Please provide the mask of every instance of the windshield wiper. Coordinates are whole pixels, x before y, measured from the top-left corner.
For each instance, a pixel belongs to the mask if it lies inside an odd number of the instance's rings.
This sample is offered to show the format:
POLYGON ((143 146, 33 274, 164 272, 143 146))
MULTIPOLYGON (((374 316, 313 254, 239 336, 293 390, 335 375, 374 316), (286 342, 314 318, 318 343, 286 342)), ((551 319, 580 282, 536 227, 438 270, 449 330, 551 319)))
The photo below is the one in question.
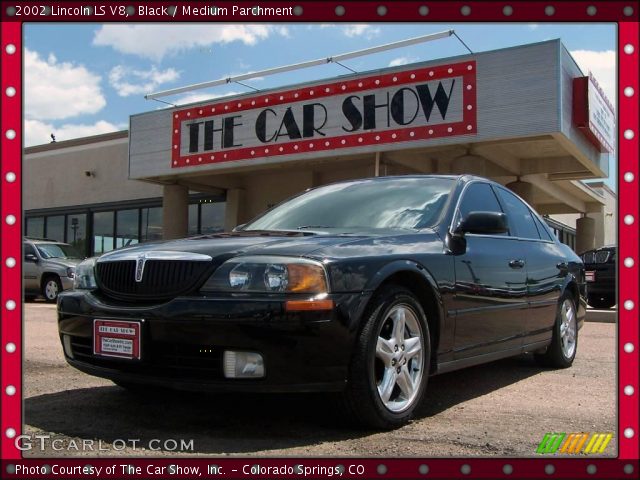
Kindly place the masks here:
POLYGON ((302 226, 296 227, 296 230, 312 229, 317 228, 335 228, 333 227, 332 227, 324 225, 304 225, 306 226, 302 226))

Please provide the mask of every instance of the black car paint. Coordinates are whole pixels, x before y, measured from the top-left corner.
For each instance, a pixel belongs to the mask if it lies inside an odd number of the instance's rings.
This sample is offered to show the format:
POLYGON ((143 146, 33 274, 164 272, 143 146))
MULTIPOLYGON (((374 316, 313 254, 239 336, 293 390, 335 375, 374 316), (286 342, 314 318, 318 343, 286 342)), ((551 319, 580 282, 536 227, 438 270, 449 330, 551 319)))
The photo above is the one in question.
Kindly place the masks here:
POLYGON ((464 252, 450 251, 452 224, 458 199, 468 183, 487 180, 466 176, 457 178, 437 227, 415 231, 333 233, 319 229, 301 232, 268 232, 246 231, 130 247, 141 251, 156 249, 206 253, 219 265, 221 260, 242 255, 281 255, 305 257, 323 262, 327 271, 334 310, 325 312, 285 312, 284 301, 292 295, 274 294, 215 294, 198 292, 157 304, 138 304, 116 301, 96 292, 76 290, 61 295, 58 302, 60 335, 69 334, 78 342, 90 343, 93 318, 143 320, 143 361, 137 362, 96 358, 91 355, 66 361, 87 373, 117 380, 167 385, 180 388, 221 390, 240 389, 278 391, 343 390, 351 352, 370 298, 383 283, 394 280, 414 290, 426 304, 433 340, 432 374, 545 347, 550 342, 558 300, 564 291, 569 290, 576 301, 580 327, 586 311, 583 264, 577 255, 560 242, 485 235, 466 234, 464 252), (222 377, 219 357, 225 348, 259 351, 264 354, 267 377, 260 380, 229 380, 222 377), (160 348, 180 349, 171 365, 160 348), (214 359, 198 353, 202 350, 213 350, 214 359), (514 267, 512 261, 523 261, 523 265, 514 267), (212 367, 199 369, 199 363, 212 367), (498 240, 501 246, 491 248, 498 240))

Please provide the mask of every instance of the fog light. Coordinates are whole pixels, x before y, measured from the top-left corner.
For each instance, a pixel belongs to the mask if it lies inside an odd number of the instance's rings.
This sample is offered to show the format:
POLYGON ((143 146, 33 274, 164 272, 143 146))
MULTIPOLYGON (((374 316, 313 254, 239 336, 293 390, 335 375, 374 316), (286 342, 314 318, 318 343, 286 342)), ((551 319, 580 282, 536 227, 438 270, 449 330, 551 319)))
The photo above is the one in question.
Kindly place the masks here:
POLYGON ((224 351, 223 359, 224 369, 224 374, 226 378, 259 378, 264 377, 265 373, 263 359, 260 354, 253 352, 229 351, 224 351))
POLYGON ((66 356, 73 359, 74 358, 72 349, 71 344, 71 336, 67 335, 63 335, 63 346, 66 356))

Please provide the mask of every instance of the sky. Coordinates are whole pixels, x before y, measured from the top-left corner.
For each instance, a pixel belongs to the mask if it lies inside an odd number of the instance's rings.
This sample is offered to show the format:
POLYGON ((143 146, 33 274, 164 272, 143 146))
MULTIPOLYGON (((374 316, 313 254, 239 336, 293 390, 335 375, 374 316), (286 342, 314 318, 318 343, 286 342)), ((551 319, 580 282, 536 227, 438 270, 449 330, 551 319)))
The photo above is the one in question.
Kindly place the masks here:
MULTIPOLYGON (((592 71, 612 102, 616 102, 616 24, 505 23, 495 24, 449 24, 427 23, 403 24, 120 24, 78 24, 32 23, 24 25, 24 66, 25 70, 24 121, 24 146, 48 143, 53 132, 57 141, 127 129, 129 115, 167 107, 159 102, 144 99, 145 94, 177 87, 335 55, 426 34, 452 29, 475 52, 484 51, 559 38, 570 51, 585 74, 592 71)), ((466 54, 466 48, 453 36, 447 38, 349 60, 344 64, 358 72, 466 54)), ((350 72, 337 64, 326 65, 243 81, 258 90, 343 75, 350 72)), ((166 97, 166 101, 179 105, 227 95, 251 92, 249 88, 235 83, 223 86, 166 97)), ((612 157, 608 185, 615 189, 615 159, 612 157)))

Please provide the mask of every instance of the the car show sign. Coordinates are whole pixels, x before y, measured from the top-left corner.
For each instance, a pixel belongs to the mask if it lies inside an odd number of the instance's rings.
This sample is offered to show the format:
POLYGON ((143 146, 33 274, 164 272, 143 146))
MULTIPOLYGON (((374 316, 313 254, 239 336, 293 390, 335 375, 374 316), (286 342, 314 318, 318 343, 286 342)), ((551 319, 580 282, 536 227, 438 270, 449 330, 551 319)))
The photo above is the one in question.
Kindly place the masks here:
POLYGON ((315 84, 209 103, 173 111, 172 167, 176 168, 204 164, 282 155, 301 155, 326 150, 356 149, 381 144, 402 143, 411 148, 411 143, 440 137, 475 134, 477 130, 476 111, 476 61, 466 62, 411 69, 376 75, 356 76, 323 84, 315 84))
POLYGON ((573 85, 573 121, 575 126, 580 129, 589 140, 602 152, 614 153, 615 147, 615 110, 591 72, 588 76, 575 78, 573 85))

